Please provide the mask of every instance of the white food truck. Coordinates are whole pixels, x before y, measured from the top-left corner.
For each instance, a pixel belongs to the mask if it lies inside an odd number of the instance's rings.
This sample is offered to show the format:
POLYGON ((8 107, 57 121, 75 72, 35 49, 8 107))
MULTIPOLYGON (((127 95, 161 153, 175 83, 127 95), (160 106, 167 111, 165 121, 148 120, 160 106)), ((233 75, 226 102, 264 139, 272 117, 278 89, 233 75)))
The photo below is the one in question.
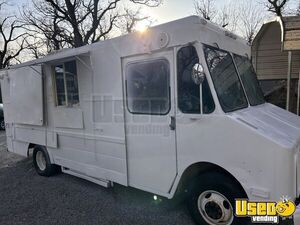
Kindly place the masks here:
POLYGON ((8 151, 25 156, 29 156, 29 150, 33 149, 33 162, 38 174, 45 176, 53 175, 59 169, 66 173, 109 187, 114 183, 136 188, 170 199, 182 193, 186 197, 190 211, 197 224, 223 225, 228 224, 245 224, 246 218, 235 217, 235 199, 242 198, 257 201, 277 201, 283 196, 288 196, 297 203, 300 192, 300 119, 295 115, 265 102, 250 60, 250 48, 245 41, 233 34, 197 16, 193 16, 151 28, 144 33, 139 32, 74 49, 63 50, 33 61, 14 66, 0 72, 1 86, 4 105, 8 151))

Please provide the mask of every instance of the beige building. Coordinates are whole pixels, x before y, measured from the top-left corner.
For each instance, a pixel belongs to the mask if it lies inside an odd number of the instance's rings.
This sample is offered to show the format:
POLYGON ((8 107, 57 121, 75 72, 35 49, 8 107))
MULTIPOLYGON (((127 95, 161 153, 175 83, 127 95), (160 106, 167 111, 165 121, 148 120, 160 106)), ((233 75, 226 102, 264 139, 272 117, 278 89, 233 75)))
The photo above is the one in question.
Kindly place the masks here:
POLYGON ((300 16, 292 17, 277 18, 264 24, 253 41, 252 48, 252 61, 263 89, 266 96, 267 100, 291 111, 299 113, 299 102, 297 108, 297 100, 299 90, 298 83, 300 68, 300 16))

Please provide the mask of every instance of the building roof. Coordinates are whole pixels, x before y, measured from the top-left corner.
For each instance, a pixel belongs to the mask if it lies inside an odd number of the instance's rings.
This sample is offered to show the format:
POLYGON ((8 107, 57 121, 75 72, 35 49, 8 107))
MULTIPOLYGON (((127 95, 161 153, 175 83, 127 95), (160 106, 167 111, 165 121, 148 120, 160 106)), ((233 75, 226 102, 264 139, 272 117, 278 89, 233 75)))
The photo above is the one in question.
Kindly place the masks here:
POLYGON ((283 41, 283 49, 286 50, 300 50, 300 16, 294 16, 290 17, 282 17, 284 30, 283 41))
POLYGON ((255 47, 259 42, 261 38, 264 34, 266 31, 272 24, 277 23, 280 25, 281 30, 281 34, 282 50, 287 51, 300 50, 300 16, 290 16, 288 17, 281 17, 283 18, 278 17, 274 18, 274 19, 263 24, 260 30, 256 36, 254 40, 252 45, 255 47))

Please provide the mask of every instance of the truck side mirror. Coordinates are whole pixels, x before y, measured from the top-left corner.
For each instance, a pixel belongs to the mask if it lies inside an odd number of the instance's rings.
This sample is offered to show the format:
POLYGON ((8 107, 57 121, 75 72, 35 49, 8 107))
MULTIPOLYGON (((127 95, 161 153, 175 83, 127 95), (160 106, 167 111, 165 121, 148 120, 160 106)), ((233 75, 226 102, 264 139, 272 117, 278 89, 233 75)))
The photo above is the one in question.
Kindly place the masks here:
POLYGON ((201 85, 204 81, 205 79, 205 75, 203 66, 199 63, 197 63, 193 66, 192 73, 192 78, 193 82, 197 85, 201 85))

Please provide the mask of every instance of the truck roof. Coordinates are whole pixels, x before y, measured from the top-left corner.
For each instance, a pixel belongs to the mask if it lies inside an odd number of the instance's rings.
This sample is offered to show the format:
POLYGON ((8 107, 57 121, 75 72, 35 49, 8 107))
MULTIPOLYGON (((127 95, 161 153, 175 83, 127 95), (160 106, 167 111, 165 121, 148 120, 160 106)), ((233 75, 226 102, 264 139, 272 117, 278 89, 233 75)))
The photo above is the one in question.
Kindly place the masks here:
POLYGON ((83 55, 89 55, 96 46, 109 44, 116 50, 120 52, 120 56, 123 57, 134 55, 143 54, 163 48, 161 41, 168 42, 167 47, 172 47, 187 44, 195 41, 195 37, 199 38, 201 42, 206 43, 205 40, 215 40, 219 47, 226 49, 232 49, 232 52, 245 52, 250 54, 250 48, 246 40, 217 25, 198 16, 190 16, 185 18, 158 25, 150 28, 144 32, 136 32, 129 34, 98 42, 88 45, 76 48, 68 48, 53 52, 44 57, 9 67, 1 70, 16 69, 21 67, 30 66, 52 62, 56 62, 62 59, 65 59, 83 55), (157 43, 153 43, 154 39, 157 43), (228 45, 224 44, 225 41, 228 45))

